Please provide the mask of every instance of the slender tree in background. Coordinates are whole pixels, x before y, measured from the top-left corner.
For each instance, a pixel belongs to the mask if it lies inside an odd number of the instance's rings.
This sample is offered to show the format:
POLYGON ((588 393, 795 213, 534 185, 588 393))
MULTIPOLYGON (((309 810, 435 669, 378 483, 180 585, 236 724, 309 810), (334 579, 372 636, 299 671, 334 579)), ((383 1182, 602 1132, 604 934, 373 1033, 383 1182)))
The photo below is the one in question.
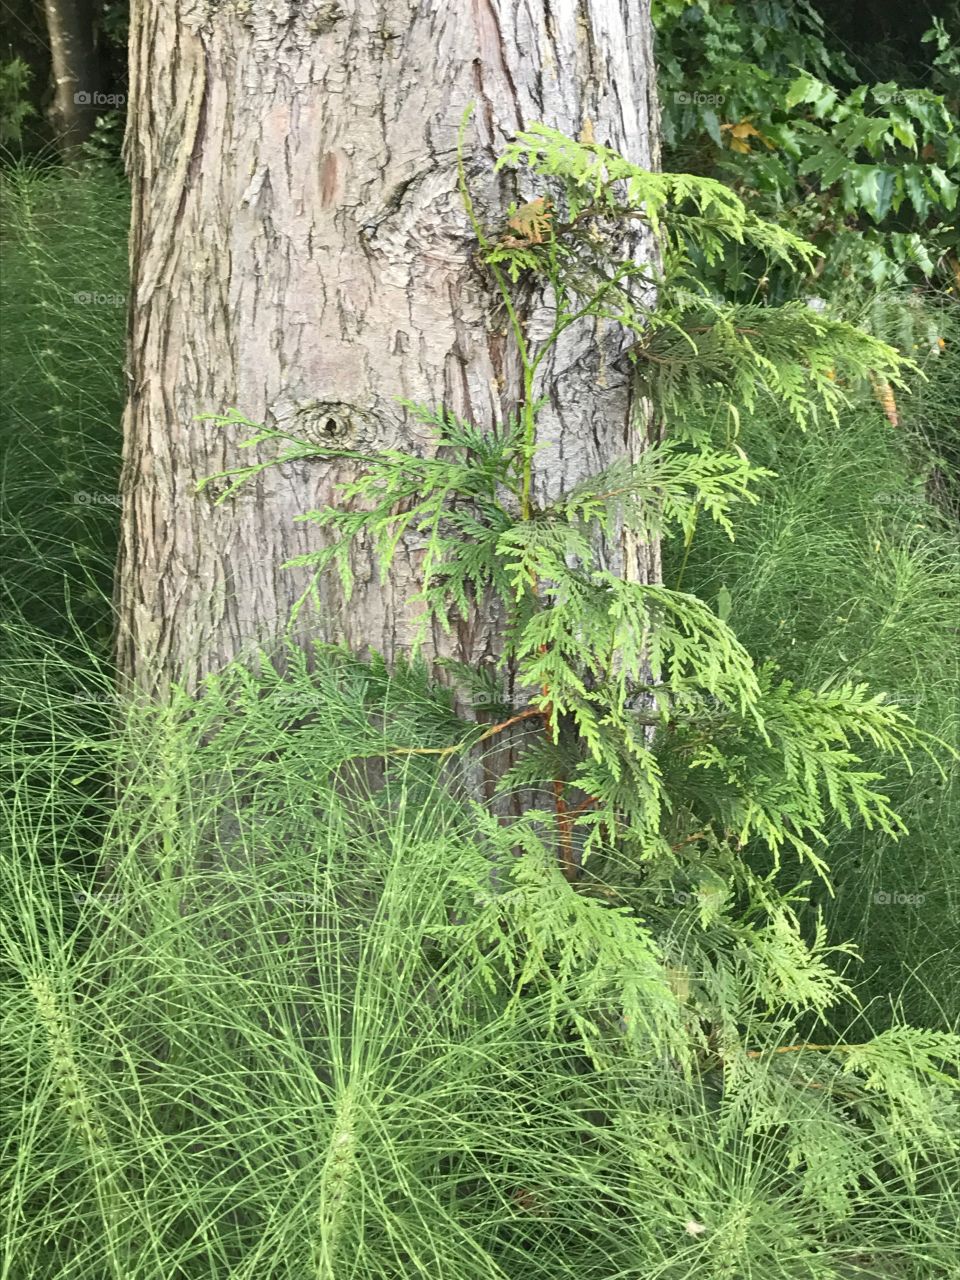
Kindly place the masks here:
MULTIPOLYGON (((121 670, 143 688, 162 688, 171 678, 193 682, 257 646, 271 647, 282 634, 310 573, 281 567, 290 558, 316 549, 324 533, 294 517, 330 503, 336 484, 353 476, 349 462, 312 460, 271 469, 219 506, 213 488, 197 496, 197 481, 250 458, 236 452, 237 437, 197 417, 235 407, 253 421, 343 449, 429 451, 431 435, 400 408, 398 398, 441 405, 485 426, 508 417, 520 397, 518 362, 491 281, 474 257, 475 242, 458 189, 456 134, 466 104, 477 103, 466 149, 467 170, 480 216, 498 217, 513 193, 492 170, 505 139, 537 120, 608 143, 643 166, 656 163, 656 117, 651 24, 647 0, 538 0, 523 6, 491 0, 468 6, 395 0, 225 5, 143 0, 132 13, 127 161, 132 187, 132 288, 118 597, 121 670)), ((550 390, 539 424, 538 485, 547 494, 642 448, 628 377, 617 364, 629 337, 591 322, 571 326, 538 371, 538 387, 550 390)), ((333 575, 321 585, 319 609, 298 614, 296 638, 311 634, 395 658, 410 648, 419 553, 412 541, 403 545, 384 587, 363 544, 354 553, 355 592, 346 606, 333 575)), ((496 650, 496 620, 481 616, 448 639, 436 633, 427 653, 478 663, 496 650)), ((658 550, 612 539, 606 553, 612 570, 644 582, 658 577, 658 550)), ((543 300, 531 296, 523 318, 532 333, 548 321, 543 300)))
POLYGON ((69 159, 92 132, 96 119, 94 95, 101 90, 99 60, 96 43, 92 0, 43 0, 50 50, 54 95, 50 110, 60 152, 69 159))

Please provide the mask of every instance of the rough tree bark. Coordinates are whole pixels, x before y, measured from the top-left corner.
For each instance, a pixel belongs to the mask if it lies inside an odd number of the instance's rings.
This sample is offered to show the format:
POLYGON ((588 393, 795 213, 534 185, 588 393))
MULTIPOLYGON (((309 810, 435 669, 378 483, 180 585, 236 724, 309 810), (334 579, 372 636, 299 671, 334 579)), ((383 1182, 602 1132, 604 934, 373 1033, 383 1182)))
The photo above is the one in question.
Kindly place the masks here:
POLYGON ((96 119, 95 96, 100 89, 100 65, 96 46, 92 0, 45 0, 44 6, 54 82, 54 98, 49 112, 57 135, 57 146, 64 157, 69 160, 92 132, 96 119))
MULTIPOLYGON (((455 134, 466 103, 478 104, 469 140, 469 168, 481 212, 504 206, 491 166, 505 139, 536 120, 576 135, 589 119, 595 135, 647 167, 656 164, 656 114, 649 0, 341 0, 137 0, 132 16, 127 161, 132 184, 132 290, 118 599, 120 668, 142 688, 161 690, 172 677, 192 683, 257 646, 273 646, 306 582, 305 573, 281 568, 284 560, 315 548, 322 531, 293 517, 328 503, 348 466, 314 461, 271 470, 220 507, 194 492, 197 480, 249 458, 235 450, 236 439, 195 416, 236 407, 249 418, 350 447, 430 449, 429 435, 397 409, 396 397, 446 405, 464 417, 488 424, 510 412, 519 392, 516 362, 488 280, 472 260, 473 241, 457 189, 455 134)), ((541 486, 554 491, 639 448, 626 377, 612 368, 625 343, 618 334, 585 325, 570 329, 541 374, 551 398, 542 418, 541 486)), ((368 554, 356 553, 356 594, 346 607, 333 575, 322 589, 322 611, 303 610, 298 631, 395 657, 409 647, 419 552, 406 546, 385 589, 368 554)), ((483 618, 433 649, 476 664, 495 653, 495 627, 483 618)), ((610 547, 611 567, 644 581, 658 577, 657 548, 610 547)), ((534 308, 528 324, 542 327, 546 318, 534 308)))

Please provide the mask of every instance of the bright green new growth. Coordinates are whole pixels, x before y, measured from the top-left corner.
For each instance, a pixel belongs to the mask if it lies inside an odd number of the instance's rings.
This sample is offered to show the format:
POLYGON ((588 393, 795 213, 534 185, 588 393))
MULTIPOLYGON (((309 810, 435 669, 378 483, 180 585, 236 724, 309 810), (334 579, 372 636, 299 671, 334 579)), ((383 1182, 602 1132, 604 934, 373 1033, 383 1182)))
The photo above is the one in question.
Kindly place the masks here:
MULTIPOLYGON (((904 713, 856 681, 803 690, 754 664, 725 620, 695 596, 667 586, 626 581, 604 569, 598 549, 626 528, 641 542, 680 532, 688 546, 702 512, 731 536, 734 503, 756 501, 751 485, 771 478, 736 449, 718 450, 690 436, 647 448, 639 462, 617 464, 543 506, 534 502, 538 369, 564 328, 586 317, 613 320, 632 333, 641 389, 667 418, 683 403, 726 395, 732 417, 769 392, 802 428, 821 405, 833 417, 849 385, 871 377, 897 382, 903 362, 890 346, 801 306, 732 308, 693 287, 691 253, 715 257, 727 242, 746 242, 784 261, 809 261, 809 247, 754 217, 718 182, 642 172, 605 147, 578 143, 540 126, 519 137, 499 163, 525 167, 553 187, 510 212, 510 235, 481 227, 460 169, 465 206, 515 332, 524 390, 515 419, 483 429, 440 409, 406 403, 407 412, 436 431, 437 455, 338 453, 262 430, 245 445, 283 438, 294 446, 283 458, 347 456, 363 466, 336 506, 302 516, 334 534, 327 546, 292 563, 339 571, 345 593, 351 590, 350 552, 357 537, 372 542, 385 577, 400 539, 413 533, 422 547, 422 625, 451 623, 497 601, 505 617, 501 674, 514 693, 453 663, 446 666, 503 718, 432 746, 415 734, 357 752, 385 759, 449 755, 539 720, 543 731, 511 740, 517 760, 499 780, 499 790, 522 797, 523 814, 506 822, 475 803, 471 903, 449 935, 468 950, 472 970, 494 992, 505 980, 514 1010, 531 990, 546 993, 550 1019, 562 1012, 598 1071, 612 1063, 604 1008, 618 1010, 626 1050, 638 1064, 668 1054, 684 1077, 711 1081, 721 1097, 722 1131, 777 1129, 819 1210, 844 1215, 861 1180, 878 1176, 863 1143, 874 1123, 898 1135, 885 1158, 907 1171, 925 1143, 951 1146, 937 1116, 953 1083, 938 1065, 958 1052, 956 1037, 901 1028, 862 1046, 812 1041, 799 1030, 799 1019, 821 1018, 852 993, 830 961, 849 949, 828 947, 822 922, 808 941, 795 910, 805 886, 786 893, 776 883, 784 847, 828 878, 821 856, 827 820, 876 826, 895 839, 903 827, 859 753, 864 746, 908 760, 923 738, 904 713), (538 346, 525 335, 512 289, 546 284, 556 312, 552 331, 538 346), (657 262, 611 261, 609 252, 631 220, 643 220, 655 236, 657 262), (820 1075, 823 1058, 839 1059, 854 1091, 820 1075), (901 1045, 910 1047, 907 1076, 897 1067, 901 1045), (870 1110, 874 1093, 884 1097, 885 1120, 870 1110)), ((227 472, 232 489, 271 462, 227 472)))
POLYGON ((801 428, 822 407, 832 418, 848 399, 839 382, 855 383, 874 375, 900 386, 904 361, 893 348, 851 325, 827 317, 798 302, 779 307, 735 306, 708 295, 696 264, 713 265, 734 246, 744 245, 787 268, 809 267, 819 254, 808 242, 755 214, 722 182, 687 174, 653 173, 639 168, 605 146, 577 142, 545 125, 534 125, 509 145, 497 165, 521 169, 558 184, 567 219, 535 245, 487 244, 481 228, 476 228, 491 268, 503 264, 515 282, 522 272, 534 272, 550 283, 556 298, 557 324, 546 345, 581 314, 610 318, 638 336, 633 354, 640 366, 641 384, 662 413, 676 412, 706 396, 725 396, 733 413, 756 406, 761 391, 786 405, 801 428), (657 251, 651 262, 610 261, 610 250, 623 250, 618 232, 633 223, 645 224, 652 232, 657 251))
MULTIPOLYGON (((849 822, 853 814, 893 835, 900 825, 851 745, 865 739, 901 755, 918 739, 902 712, 850 684, 812 694, 759 675, 729 626, 698 598, 669 587, 622 580, 602 567, 600 547, 624 528, 643 543, 679 530, 689 542, 701 511, 732 535, 731 509, 736 501, 757 501, 749 486, 770 476, 736 451, 673 442, 648 448, 637 464, 619 463, 541 508, 531 498, 537 446, 535 378, 545 356, 568 325, 587 317, 612 319, 638 337, 632 353, 645 370, 643 384, 660 413, 669 414, 678 400, 716 392, 720 368, 733 412, 753 406, 760 383, 803 424, 821 402, 832 413, 844 396, 833 373, 897 380, 902 361, 894 349, 844 323, 829 320, 802 306, 746 309, 750 315, 690 291, 692 250, 712 260, 729 242, 748 243, 783 261, 809 262, 810 246, 749 213, 733 193, 713 180, 643 171, 604 146, 581 143, 537 125, 510 145, 497 165, 522 167, 554 186, 509 216, 516 235, 494 235, 479 224, 460 164, 463 201, 515 332, 523 373, 523 393, 516 418, 484 430, 443 410, 405 403, 410 415, 434 428, 439 454, 425 459, 393 450, 371 455, 317 448, 279 433, 263 430, 244 445, 285 438, 295 446, 280 459, 342 456, 364 465, 360 477, 342 487, 339 505, 302 516, 335 534, 326 547, 290 562, 324 572, 334 564, 349 596, 351 544, 360 536, 372 540, 385 578, 400 539, 413 532, 425 549, 422 561, 422 631, 500 601, 506 616, 501 666, 512 688, 529 690, 523 716, 542 719, 545 730, 501 781, 501 788, 552 784, 556 800, 555 826, 561 860, 571 870, 575 844, 587 855, 602 847, 634 848, 643 859, 674 861, 672 844, 698 830, 703 838, 764 843, 776 858, 785 843, 825 872, 814 852, 826 806, 849 822), (551 332, 537 346, 525 335, 509 281, 547 284, 556 315, 551 332), (657 264, 610 258, 630 221, 643 221, 655 234, 657 264), (664 754, 683 776, 675 790, 700 798, 683 817, 661 771, 664 754), (660 307, 634 296, 636 282, 659 289, 660 307), (564 794, 579 793, 572 810, 564 794)), ((224 497, 270 462, 234 470, 224 497)))

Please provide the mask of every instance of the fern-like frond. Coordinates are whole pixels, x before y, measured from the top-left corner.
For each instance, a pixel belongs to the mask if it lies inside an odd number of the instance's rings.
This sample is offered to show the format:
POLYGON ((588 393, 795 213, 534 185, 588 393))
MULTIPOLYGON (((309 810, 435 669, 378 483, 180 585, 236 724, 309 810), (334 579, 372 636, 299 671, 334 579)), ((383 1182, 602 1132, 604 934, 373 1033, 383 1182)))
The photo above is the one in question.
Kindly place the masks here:
POLYGON ((650 322, 632 353, 645 389, 666 412, 679 415, 684 405, 706 406, 721 396, 737 407, 753 410, 762 394, 785 406, 798 426, 803 427, 815 418, 820 407, 836 422, 839 410, 850 403, 850 395, 880 370, 891 385, 902 386, 906 362, 894 348, 847 323, 817 312, 799 302, 772 307, 708 304, 703 298, 680 303, 670 316, 672 323, 650 322))

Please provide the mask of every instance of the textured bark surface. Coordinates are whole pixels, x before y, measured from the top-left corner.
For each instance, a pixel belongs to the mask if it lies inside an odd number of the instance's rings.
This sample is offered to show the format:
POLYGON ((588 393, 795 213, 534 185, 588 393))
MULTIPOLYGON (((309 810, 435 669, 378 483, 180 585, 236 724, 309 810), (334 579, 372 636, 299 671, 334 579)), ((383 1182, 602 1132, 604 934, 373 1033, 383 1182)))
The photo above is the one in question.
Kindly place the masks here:
MULTIPOLYGON (((596 136, 645 166, 655 165, 655 109, 648 0, 346 0, 334 4, 299 0, 140 0, 133 5, 127 159, 133 191, 132 272, 122 543, 118 580, 120 667, 144 686, 200 677, 259 645, 272 647, 305 585, 307 572, 281 568, 286 559, 316 548, 324 532, 293 517, 329 503, 348 467, 317 461, 270 470, 218 508, 197 480, 249 458, 225 431, 195 417, 236 407, 252 420, 348 447, 430 450, 429 432, 405 418, 396 397, 441 404, 482 424, 510 413, 518 393, 517 364, 488 280, 472 260, 473 241, 457 189, 455 135, 466 103, 478 104, 468 138, 468 166, 481 214, 502 208, 513 190, 493 182, 492 163, 507 137, 536 120, 576 135, 589 119, 596 136)), ((571 328, 541 372, 551 400, 541 419, 540 490, 557 491, 642 445, 631 419, 627 377, 611 368, 626 342, 587 323, 571 328)), ((407 544, 385 589, 368 554, 357 551, 355 595, 346 606, 333 575, 322 588, 322 608, 302 611, 297 632, 395 656, 408 648, 413 634, 408 599, 418 585, 418 549, 407 544)), ((475 663, 495 653, 494 626, 483 618, 433 648, 475 663)), ((658 575, 657 548, 611 547, 611 567, 649 581, 658 575)), ((530 331, 545 330, 546 314, 532 309, 530 331)))

